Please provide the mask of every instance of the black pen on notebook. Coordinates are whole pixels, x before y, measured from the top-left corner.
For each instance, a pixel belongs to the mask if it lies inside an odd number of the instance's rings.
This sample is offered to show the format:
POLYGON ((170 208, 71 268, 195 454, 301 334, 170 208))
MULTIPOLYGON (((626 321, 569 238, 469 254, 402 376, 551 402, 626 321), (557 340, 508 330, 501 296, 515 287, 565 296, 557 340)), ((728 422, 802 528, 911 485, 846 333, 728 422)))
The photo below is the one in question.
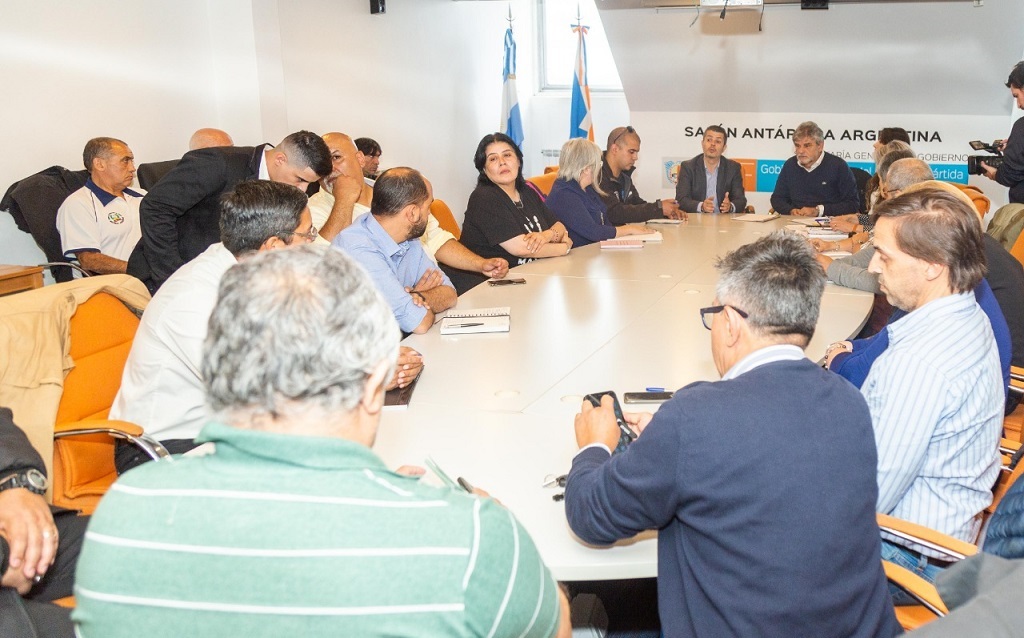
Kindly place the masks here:
POLYGON ((447 327, 456 328, 463 328, 481 326, 485 324, 482 322, 478 322, 474 323, 451 324, 447 327))

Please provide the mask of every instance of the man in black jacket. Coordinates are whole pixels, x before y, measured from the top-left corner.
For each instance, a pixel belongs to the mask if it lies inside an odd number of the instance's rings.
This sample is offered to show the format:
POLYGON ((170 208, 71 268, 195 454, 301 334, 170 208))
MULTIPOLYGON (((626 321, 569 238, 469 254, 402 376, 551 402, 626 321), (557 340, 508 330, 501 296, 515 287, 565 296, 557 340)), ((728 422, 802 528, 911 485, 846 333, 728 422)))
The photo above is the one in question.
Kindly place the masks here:
POLYGON ((6 638, 74 636, 68 610, 47 602, 72 595, 74 571, 88 519, 72 511, 49 506, 43 497, 47 484, 44 461, 30 443, 24 432, 14 424, 11 410, 0 407, 0 635, 6 638))
POLYGON ((140 207, 142 238, 129 259, 127 272, 146 283, 151 292, 155 292, 172 273, 219 240, 219 209, 221 196, 243 180, 264 179, 288 184, 305 191, 308 185, 331 173, 330 152, 321 137, 306 130, 289 135, 277 146, 206 148, 190 152, 148 192, 140 207))
MULTIPOLYGON (((1004 159, 998 170, 982 162, 981 165, 987 177, 1009 188, 1009 203, 1024 203, 1024 118, 1019 118, 1013 125, 1010 135, 1001 145, 1004 159)), ((1006 84, 1015 100, 1018 109, 1024 109, 1024 60, 1017 63, 1011 71, 1006 84)))
POLYGON ((647 202, 641 198, 631 178, 640 150, 640 139, 638 133, 630 126, 614 128, 609 135, 607 148, 604 155, 600 178, 600 188, 605 192, 602 198, 607 208, 608 219, 615 225, 642 223, 648 220, 664 217, 675 219, 685 219, 685 214, 680 211, 677 203, 670 199, 647 202))

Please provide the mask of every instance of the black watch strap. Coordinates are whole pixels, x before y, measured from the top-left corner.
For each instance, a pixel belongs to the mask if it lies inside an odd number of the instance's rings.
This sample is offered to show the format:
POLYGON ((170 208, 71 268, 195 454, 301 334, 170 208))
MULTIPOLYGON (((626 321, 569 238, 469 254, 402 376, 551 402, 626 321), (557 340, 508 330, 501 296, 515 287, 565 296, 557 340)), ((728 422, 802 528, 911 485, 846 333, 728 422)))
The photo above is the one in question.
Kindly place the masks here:
POLYGON ((19 471, 8 475, 0 479, 0 491, 17 488, 24 488, 36 494, 41 495, 45 495, 48 485, 47 477, 41 472, 33 467, 29 469, 19 471))

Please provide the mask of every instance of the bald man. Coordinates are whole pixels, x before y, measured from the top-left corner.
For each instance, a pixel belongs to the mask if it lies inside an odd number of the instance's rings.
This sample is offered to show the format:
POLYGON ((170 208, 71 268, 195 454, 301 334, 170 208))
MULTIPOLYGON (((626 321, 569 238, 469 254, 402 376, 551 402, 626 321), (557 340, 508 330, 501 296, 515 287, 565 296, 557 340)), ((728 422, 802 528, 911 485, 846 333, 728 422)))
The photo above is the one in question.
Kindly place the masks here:
MULTIPOLYGON (((374 189, 363 180, 361 153, 348 135, 338 132, 330 132, 322 136, 331 154, 332 172, 320 181, 321 189, 309 199, 309 205, 314 225, 320 228, 318 242, 331 242, 343 230, 369 211, 374 189)), ((508 262, 502 258, 485 259, 465 247, 449 232, 441 228, 434 215, 428 215, 425 230, 420 238, 423 248, 431 259, 445 266, 445 271, 452 279, 459 294, 488 278, 502 279, 508 272, 508 262)))
POLYGON ((194 132, 189 141, 189 151, 206 148, 230 146, 234 146, 233 140, 229 134, 222 130, 214 128, 201 128, 194 132))

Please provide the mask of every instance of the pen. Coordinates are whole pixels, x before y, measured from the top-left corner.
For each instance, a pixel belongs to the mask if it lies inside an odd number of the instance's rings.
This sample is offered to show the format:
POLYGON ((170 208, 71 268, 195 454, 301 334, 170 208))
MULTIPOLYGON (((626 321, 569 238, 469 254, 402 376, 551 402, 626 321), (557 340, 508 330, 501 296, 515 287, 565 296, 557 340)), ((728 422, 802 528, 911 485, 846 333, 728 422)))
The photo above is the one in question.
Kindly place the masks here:
POLYGON ((644 389, 647 392, 664 392, 666 388, 662 387, 648 387, 644 389))
POLYGON ((456 328, 461 328, 481 326, 485 324, 482 322, 475 323, 451 324, 447 327, 456 328))

